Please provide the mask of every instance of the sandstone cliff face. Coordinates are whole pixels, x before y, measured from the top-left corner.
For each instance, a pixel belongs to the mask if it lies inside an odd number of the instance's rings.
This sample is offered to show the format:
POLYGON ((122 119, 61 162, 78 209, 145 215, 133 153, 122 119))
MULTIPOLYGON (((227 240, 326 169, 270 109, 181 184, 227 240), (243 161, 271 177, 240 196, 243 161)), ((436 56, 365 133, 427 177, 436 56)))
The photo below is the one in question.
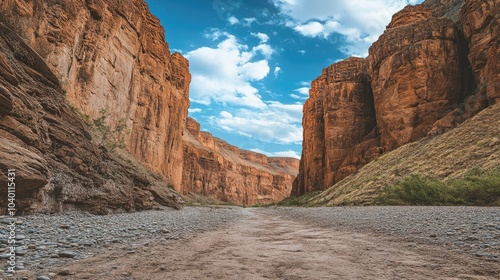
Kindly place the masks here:
MULTIPOLYGON (((400 146, 433 134, 452 129, 490 104, 498 102, 500 73, 498 56, 500 36, 498 1, 428 0, 420 5, 407 7, 395 15, 382 36, 372 45, 367 60, 368 68, 359 67, 354 72, 352 67, 344 67, 354 62, 352 58, 329 67, 312 85, 309 98, 304 107, 304 143, 299 175, 293 186, 292 195, 297 196, 313 190, 322 190, 330 187, 341 179, 355 172, 381 152, 388 152, 400 146), (337 96, 366 96, 357 103, 337 96), (345 81, 358 81, 358 86, 344 86, 345 81), (343 80, 332 80, 331 75, 344 76, 343 80)), ((361 66, 363 60, 356 59, 361 66)))
POLYGON ((0 22, 0 170, 0 205, 7 205, 7 169, 16 169, 16 207, 19 212, 42 211, 54 212, 74 208, 82 209, 102 214, 114 211, 150 209, 155 204, 160 204, 177 207, 182 200, 177 194, 147 172, 139 173, 130 163, 110 154, 95 143, 86 123, 67 105, 64 94, 56 77, 39 55, 14 32, 0 22))
POLYGON ((179 54, 171 55, 158 19, 151 15, 145 2, 141 0, 94 0, 78 1, 74 0, 62 1, 53 0, 45 1, 36 0, 32 1, 6 0, 0 4, 1 18, 13 29, 36 51, 40 54, 59 80, 70 104, 92 119, 99 117, 99 111, 103 109, 110 114, 109 125, 114 126, 121 120, 125 121, 129 132, 125 139, 127 149, 144 165, 170 179, 176 187, 180 187, 182 174, 182 136, 189 106, 188 91, 190 80, 187 61, 179 54))
POLYGON ((395 19, 377 42, 372 45, 369 56, 370 66, 370 73, 375 104, 377 123, 381 139, 381 146, 384 151, 389 151, 404 144, 414 141, 426 136, 433 127, 434 123, 449 113, 463 98, 464 94, 461 85, 461 76, 458 33, 452 21, 448 19, 432 17, 430 12, 422 8, 417 11, 413 9, 406 9, 395 15, 395 19), (408 13, 412 15, 416 12, 420 17, 404 16, 408 13), (401 22, 400 18, 413 19, 409 22, 401 22))
POLYGON ((292 183, 298 172, 299 160, 291 158, 269 158, 264 155, 249 151, 242 150, 223 141, 215 138, 209 133, 200 131, 200 125, 194 120, 189 117, 184 134, 184 161, 182 194, 187 196, 194 195, 200 195, 221 201, 241 205, 269 204, 283 200, 290 194, 292 183))
POLYGON ((475 94, 478 98, 487 97, 490 104, 499 102, 500 98, 500 59, 498 58, 500 50, 500 3, 495 0, 466 0, 461 15, 461 19, 465 36, 469 44, 470 49, 469 58, 477 87, 475 94))
POLYGON ((377 155, 377 147, 375 113, 373 105, 373 97, 370 87, 370 82, 367 71, 368 65, 365 59, 351 58, 333 65, 323 70, 323 74, 311 84, 310 98, 305 102, 303 119, 304 133, 304 140, 301 167, 302 172, 294 183, 293 195, 298 195, 315 190, 321 190, 339 181, 377 155))

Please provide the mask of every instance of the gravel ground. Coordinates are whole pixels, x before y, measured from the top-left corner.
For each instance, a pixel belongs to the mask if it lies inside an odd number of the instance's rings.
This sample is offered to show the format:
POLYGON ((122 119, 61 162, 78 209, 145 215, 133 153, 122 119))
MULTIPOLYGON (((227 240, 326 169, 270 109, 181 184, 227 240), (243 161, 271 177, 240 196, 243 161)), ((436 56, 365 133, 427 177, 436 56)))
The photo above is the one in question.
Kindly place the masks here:
POLYGON ((326 207, 324 208, 271 208, 267 210, 276 215, 280 215, 288 219, 306 221, 324 227, 331 227, 343 230, 354 230, 362 232, 375 233, 397 237, 421 243, 437 244, 451 250, 468 253, 491 261, 500 262, 500 207, 494 207, 361 207, 326 207))
MULTIPOLYGON (((180 211, 166 209, 159 211, 151 211, 101 216, 77 212, 52 215, 33 215, 17 218, 16 232, 17 250, 16 270, 45 271, 54 266, 61 266, 70 261, 91 257, 116 249, 124 250, 127 254, 132 254, 146 245, 150 247, 175 240, 186 238, 193 234, 219 229, 231 225, 243 216, 242 208, 234 207, 212 208, 188 207, 180 211)), ((487 261, 500 262, 500 208, 458 207, 359 207, 325 208, 284 208, 271 207, 252 209, 256 211, 282 218, 291 222, 296 221, 311 223, 317 226, 348 231, 386 235, 419 243, 440 245, 452 251, 470 254, 487 261)), ((2 265, 1 269, 6 269, 10 251, 8 247, 9 221, 8 217, 2 217, 0 225, 0 257, 2 265)), ((48 275, 46 280, 56 275, 48 275)))
MULTIPOLYGON (((241 215, 240 211, 228 207, 222 208, 204 208, 188 207, 180 211, 168 209, 158 211, 149 211, 102 216, 78 212, 70 212, 62 214, 40 215, 31 215, 17 218, 16 241, 16 271, 25 270, 44 270, 53 266, 60 266, 69 261, 91 257, 109 250, 129 248, 127 253, 132 253, 146 244, 166 242, 185 238, 192 234, 216 229, 232 223, 241 215)), ((0 257, 3 271, 7 268, 7 260, 9 256, 8 236, 9 232, 8 225, 12 219, 2 217, 0 227, 0 257)))

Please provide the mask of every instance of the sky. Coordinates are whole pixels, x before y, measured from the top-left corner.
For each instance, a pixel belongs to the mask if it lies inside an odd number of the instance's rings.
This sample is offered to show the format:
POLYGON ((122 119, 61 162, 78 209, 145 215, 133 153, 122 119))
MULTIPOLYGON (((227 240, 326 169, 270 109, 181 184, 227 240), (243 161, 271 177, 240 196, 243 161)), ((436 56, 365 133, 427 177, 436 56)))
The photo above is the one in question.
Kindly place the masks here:
POLYGON ((268 155, 300 158, 302 146, 302 107, 308 96, 311 82, 321 74, 323 68, 350 56, 367 57, 369 47, 383 32, 393 14, 409 4, 419 4, 420 0, 209 0, 146 0, 152 13, 159 18, 164 28, 171 52, 181 52, 190 62, 190 71, 192 75, 189 116, 201 123, 201 129, 236 146, 268 155))

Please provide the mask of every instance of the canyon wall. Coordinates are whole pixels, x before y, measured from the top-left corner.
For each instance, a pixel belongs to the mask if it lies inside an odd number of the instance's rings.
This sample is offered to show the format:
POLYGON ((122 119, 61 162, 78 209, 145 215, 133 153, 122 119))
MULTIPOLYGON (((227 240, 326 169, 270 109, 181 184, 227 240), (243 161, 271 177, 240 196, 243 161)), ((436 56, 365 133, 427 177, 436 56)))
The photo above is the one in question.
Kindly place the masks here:
POLYGON ((195 120, 188 118, 186 129, 184 133, 184 156, 183 181, 181 194, 187 197, 198 195, 223 202, 246 206, 249 205, 274 203, 282 200, 289 196, 292 187, 292 183, 298 172, 299 159, 289 158, 269 158, 261 154, 240 149, 214 137, 209 133, 200 131, 200 126, 195 120))
POLYGON ((293 185, 292 196, 298 196, 311 191, 327 189, 347 176, 355 172, 380 154, 425 137, 450 130, 499 99, 500 72, 498 55, 500 6, 495 0, 452 0, 448 1, 428 0, 419 5, 407 7, 394 15, 384 34, 370 47, 367 59, 351 58, 326 68, 320 77, 312 83, 309 99, 305 102, 303 119, 304 135, 303 150, 299 174, 293 185))
POLYGON ((68 0, 64 1, 52 0, 45 1, 37 0, 26 1, 14 0, 5 0, 0 3, 1 20, 23 38, 46 62, 59 81, 70 105, 92 120, 100 117, 100 111, 110 114, 106 124, 113 127, 124 121, 126 125, 124 139, 127 150, 145 166, 169 179, 179 189, 182 177, 182 134, 186 120, 189 103, 188 94, 190 79, 187 60, 177 53, 171 55, 168 45, 165 41, 164 31, 158 19, 150 13, 145 2, 141 0, 88 0, 84 1, 68 0))
POLYGON ((300 173, 294 184, 292 195, 296 196, 310 191, 321 190, 345 177, 374 157, 378 155, 378 141, 376 137, 376 124, 373 97, 370 87, 370 80, 368 74, 368 64, 365 59, 355 58, 350 58, 324 69, 320 77, 312 82, 309 99, 305 102, 303 119, 304 133, 302 159, 300 163, 300 173))
POLYGON ((158 204, 174 207, 180 207, 182 200, 178 194, 147 170, 142 170, 133 164, 114 155, 96 144, 90 128, 66 102, 65 95, 56 76, 40 56, 12 30, 0 22, 0 170, 0 205, 8 206, 7 183, 12 181, 15 185, 15 208, 18 213, 39 211, 48 212, 56 212, 73 209, 81 209, 100 214, 104 214, 116 211, 128 211, 149 209, 158 204), (12 168, 14 176, 8 178, 6 172, 12 168))

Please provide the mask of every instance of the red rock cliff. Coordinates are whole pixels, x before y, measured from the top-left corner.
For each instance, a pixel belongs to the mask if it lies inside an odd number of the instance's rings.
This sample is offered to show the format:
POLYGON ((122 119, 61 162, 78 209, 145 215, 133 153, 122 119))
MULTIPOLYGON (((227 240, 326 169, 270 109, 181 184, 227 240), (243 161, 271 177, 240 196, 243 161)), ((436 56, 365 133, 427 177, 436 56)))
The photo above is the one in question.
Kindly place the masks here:
POLYGON ((190 80, 187 61, 179 54, 171 55, 158 19, 151 15, 145 2, 141 0, 98 0, 34 1, 5 0, 0 3, 1 19, 21 36, 43 58, 59 80, 70 104, 92 119, 98 118, 101 108, 110 114, 108 126, 116 125, 120 120, 124 120, 128 131, 125 140, 128 151, 137 159, 152 170, 170 179, 178 189, 181 185, 183 156, 182 149, 182 133, 184 129, 189 104, 188 91, 190 80))
POLYGON ((154 178, 154 174, 138 169, 132 164, 110 153, 96 144, 89 127, 67 103, 57 78, 40 56, 13 31, 0 22, 0 178, 0 205, 7 206, 7 169, 15 169, 15 202, 18 213, 39 211, 54 212, 77 208, 101 214, 117 211, 127 211, 149 209, 156 204, 178 207, 182 199, 164 183, 154 178))
POLYGON ((293 185, 292 196, 301 195, 313 190, 322 190, 330 187, 377 156, 377 152, 387 152, 407 143, 423 138, 429 134, 442 132, 451 129, 490 104, 498 102, 500 89, 500 71, 498 55, 500 36, 499 19, 500 9, 498 1, 468 1, 452 0, 448 1, 428 0, 420 5, 407 7, 395 15, 382 36, 371 47, 367 61, 353 58, 330 66, 312 85, 309 98, 304 107, 304 143, 299 175, 293 185))
POLYGON ((368 65, 366 59, 350 58, 324 69, 322 75, 312 83, 309 99, 305 102, 303 119, 304 133, 304 140, 302 158, 300 165, 301 172, 295 182, 292 195, 298 195, 315 190, 322 190, 347 176, 376 155, 378 151, 377 147, 375 113, 372 94, 368 74, 368 65))
POLYGON ((299 160, 291 158, 269 158, 261 154, 240 149, 214 137, 210 133, 200 131, 200 126, 195 120, 188 118, 186 129, 184 133, 184 162, 182 194, 188 196, 193 195, 200 195, 221 201, 241 205, 267 204, 280 201, 289 196, 292 187, 292 183, 298 172, 299 160))

